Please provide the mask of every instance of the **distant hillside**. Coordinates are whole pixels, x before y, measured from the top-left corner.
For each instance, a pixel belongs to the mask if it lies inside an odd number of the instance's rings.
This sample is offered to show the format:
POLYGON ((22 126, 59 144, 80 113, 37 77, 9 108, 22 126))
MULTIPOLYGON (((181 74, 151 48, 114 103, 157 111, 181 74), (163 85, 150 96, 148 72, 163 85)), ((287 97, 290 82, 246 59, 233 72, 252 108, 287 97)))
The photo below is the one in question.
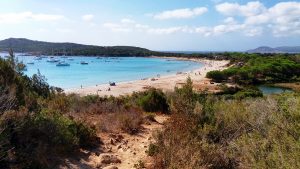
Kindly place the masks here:
POLYGON ((86 45, 71 43, 57 43, 37 41, 21 38, 11 38, 0 41, 0 51, 7 51, 11 48, 16 52, 32 53, 37 54, 69 55, 73 55, 96 56, 106 55, 115 56, 147 56, 152 55, 156 53, 147 49, 137 47, 127 46, 118 46, 106 47, 100 46, 86 45))
POLYGON ((266 46, 261 46, 263 47, 259 47, 255 49, 252 49, 245 52, 252 53, 300 53, 300 46, 285 46, 273 48, 266 46))

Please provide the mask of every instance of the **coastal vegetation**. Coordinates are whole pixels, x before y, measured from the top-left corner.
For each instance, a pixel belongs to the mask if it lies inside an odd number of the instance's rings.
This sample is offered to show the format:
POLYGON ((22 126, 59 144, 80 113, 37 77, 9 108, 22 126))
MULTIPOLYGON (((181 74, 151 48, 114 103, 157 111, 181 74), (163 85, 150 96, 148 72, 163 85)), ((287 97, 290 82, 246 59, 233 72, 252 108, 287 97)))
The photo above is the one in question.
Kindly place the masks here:
POLYGON ((207 74, 207 77, 211 79, 216 82, 228 82, 235 83, 243 85, 252 85, 266 83, 291 82, 296 82, 300 80, 300 66, 299 55, 291 56, 287 56, 279 54, 273 56, 269 56, 263 57, 259 55, 255 54, 247 54, 239 56, 234 55, 231 57, 232 65, 231 67, 222 71, 212 71, 207 74))
MULTIPOLYGON (((26 77, 16 65, 20 65, 14 56, 13 52, 10 52, 10 57, 6 60, 0 58, 0 168, 54 168, 63 163, 64 159, 74 156, 80 157, 80 152, 103 147, 103 138, 101 134, 106 133, 114 134, 119 133, 125 133, 129 135, 137 135, 143 132, 143 125, 155 121, 156 114, 164 114, 171 118, 164 124, 164 130, 155 132, 154 135, 155 141, 151 143, 145 153, 154 160, 152 168, 160 169, 171 168, 278 168, 300 168, 300 127, 300 96, 298 92, 265 96, 253 85, 261 83, 294 82, 299 81, 299 55, 272 55, 264 56, 257 54, 224 53, 222 57, 230 58, 232 66, 226 70, 210 72, 207 76, 218 82, 229 82, 238 84, 230 87, 225 84, 220 84, 221 92, 214 94, 206 92, 194 92, 192 79, 188 78, 185 84, 171 92, 164 93, 160 90, 151 88, 142 92, 136 92, 129 96, 112 97, 103 97, 92 95, 81 97, 75 94, 65 95, 61 89, 49 86, 44 76, 39 73, 31 77, 26 77)), ((135 168, 144 168, 146 164, 142 161, 138 161, 135 168)))
POLYGON ((240 100, 232 99, 227 99, 221 96, 198 94, 193 92, 189 84, 186 89, 175 92, 174 97, 171 98, 172 102, 171 119, 163 131, 156 134, 156 143, 149 147, 149 151, 156 161, 155 168, 299 168, 300 154, 299 140, 300 136, 299 129, 299 124, 300 94, 290 94, 274 95, 261 98, 248 98, 240 100))
POLYGON ((0 168, 52 168, 63 162, 63 159, 77 153, 83 149, 89 149, 97 147, 101 147, 101 140, 96 132, 107 132, 105 133, 124 132, 130 134, 137 134, 141 129, 141 124, 153 119, 151 112, 156 112, 169 113, 168 105, 164 94, 160 90, 152 89, 146 92, 136 93, 131 96, 126 96, 117 98, 113 97, 108 97, 90 96, 82 97, 75 95, 66 95, 58 88, 50 87, 46 82, 46 78, 39 73, 30 78, 23 75, 22 71, 17 71, 15 65, 19 64, 15 59, 12 52, 8 60, 0 59, 0 131, 0 168))

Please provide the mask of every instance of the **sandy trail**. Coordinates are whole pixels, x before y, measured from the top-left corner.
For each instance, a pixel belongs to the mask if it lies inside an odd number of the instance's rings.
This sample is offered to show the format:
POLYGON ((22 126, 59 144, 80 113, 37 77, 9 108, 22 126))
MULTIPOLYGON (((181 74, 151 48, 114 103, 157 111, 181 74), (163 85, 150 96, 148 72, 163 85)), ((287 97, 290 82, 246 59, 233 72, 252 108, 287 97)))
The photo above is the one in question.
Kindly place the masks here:
POLYGON ((186 72, 179 72, 176 74, 158 77, 156 77, 140 80, 125 82, 117 83, 116 86, 109 86, 108 84, 104 84, 79 88, 69 89, 65 90, 65 93, 69 94, 73 93, 78 94, 82 96, 94 94, 101 96, 116 96, 132 94, 134 92, 142 91, 152 87, 160 89, 164 91, 172 91, 175 86, 179 86, 186 81, 187 77, 191 77, 194 83, 198 86, 199 90, 204 90, 205 87, 209 89, 214 90, 215 85, 210 85, 208 81, 205 77, 208 72, 214 70, 222 70, 226 68, 228 61, 205 60, 206 59, 189 59, 196 62, 200 62, 204 64, 204 66, 192 71, 186 72))
POLYGON ((100 136, 104 144, 100 148, 90 151, 83 151, 81 156, 78 156, 76 160, 75 158, 70 159, 66 159, 63 165, 58 168, 83 169, 81 168, 89 169, 93 169, 97 168, 104 169, 134 169, 134 165, 140 161, 144 162, 145 166, 151 166, 151 159, 145 152, 148 148, 148 147, 154 140, 152 135, 155 131, 162 130, 164 126, 164 122, 168 120, 169 116, 163 115, 158 115, 154 117, 157 122, 151 122, 147 124, 142 124, 143 130, 139 134, 135 135, 131 135, 122 133, 116 134, 111 134, 107 133, 105 134, 101 133, 100 136))

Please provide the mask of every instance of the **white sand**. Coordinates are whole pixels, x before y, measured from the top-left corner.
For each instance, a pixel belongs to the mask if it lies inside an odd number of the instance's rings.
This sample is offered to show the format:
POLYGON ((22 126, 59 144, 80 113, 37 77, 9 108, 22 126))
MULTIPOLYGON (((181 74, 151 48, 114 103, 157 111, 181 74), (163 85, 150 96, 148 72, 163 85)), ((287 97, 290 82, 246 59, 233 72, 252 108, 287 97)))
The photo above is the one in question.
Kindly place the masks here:
MULTIPOLYGON (((134 92, 142 91, 148 88, 152 87, 160 89, 164 91, 169 91, 174 90, 174 87, 182 85, 186 81, 187 77, 191 77, 194 84, 195 85, 210 86, 211 84, 207 83, 208 79, 205 78, 207 72, 214 70, 222 70, 226 68, 228 61, 217 61, 213 60, 195 59, 189 59, 191 60, 203 63, 204 65, 203 67, 187 72, 182 72, 181 74, 177 74, 158 77, 152 77, 155 79, 154 81, 150 78, 143 80, 139 80, 124 82, 116 83, 116 86, 109 86, 109 84, 104 84, 80 88, 66 89, 64 93, 69 94, 74 93, 82 96, 94 94, 101 96, 116 96, 132 94, 134 92), (110 88, 110 91, 107 90, 110 88)), ((173 58, 176 59, 184 59, 180 58, 173 58)))

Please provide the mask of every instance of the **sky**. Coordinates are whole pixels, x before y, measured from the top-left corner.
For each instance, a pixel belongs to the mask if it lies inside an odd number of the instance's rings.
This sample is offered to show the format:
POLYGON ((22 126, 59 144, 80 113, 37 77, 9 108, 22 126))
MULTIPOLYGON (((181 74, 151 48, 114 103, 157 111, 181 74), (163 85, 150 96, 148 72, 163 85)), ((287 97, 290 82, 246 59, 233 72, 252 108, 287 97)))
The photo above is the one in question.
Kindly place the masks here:
POLYGON ((300 1, 272 0, 248 1, 250 0, 46 0, 0 0, 0 40, 12 37, 19 38, 26 38, 36 40, 54 42, 70 42, 106 46, 113 46, 120 45, 144 47, 152 50, 167 51, 242 51, 262 46, 268 46, 272 47, 283 46, 300 46, 300 1))

